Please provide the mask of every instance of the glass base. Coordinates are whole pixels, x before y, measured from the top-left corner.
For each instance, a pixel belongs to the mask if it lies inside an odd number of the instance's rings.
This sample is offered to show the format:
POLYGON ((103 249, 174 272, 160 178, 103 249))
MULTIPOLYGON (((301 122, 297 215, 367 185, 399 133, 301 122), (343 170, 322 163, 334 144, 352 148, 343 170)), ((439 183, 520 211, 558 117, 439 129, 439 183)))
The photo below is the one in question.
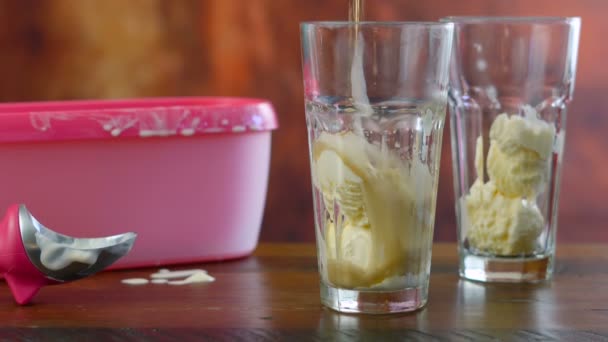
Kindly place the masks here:
POLYGON ((471 280, 483 282, 528 282, 533 283, 548 280, 552 277, 553 261, 550 256, 542 255, 523 258, 495 257, 481 256, 470 254, 465 254, 461 256, 459 272, 461 277, 471 280))
POLYGON ((321 282, 320 286, 321 290, 321 303, 331 309, 341 312, 348 313, 381 314, 410 312, 421 308, 426 304, 428 296, 428 287, 409 288, 395 291, 365 291, 336 288, 321 282))

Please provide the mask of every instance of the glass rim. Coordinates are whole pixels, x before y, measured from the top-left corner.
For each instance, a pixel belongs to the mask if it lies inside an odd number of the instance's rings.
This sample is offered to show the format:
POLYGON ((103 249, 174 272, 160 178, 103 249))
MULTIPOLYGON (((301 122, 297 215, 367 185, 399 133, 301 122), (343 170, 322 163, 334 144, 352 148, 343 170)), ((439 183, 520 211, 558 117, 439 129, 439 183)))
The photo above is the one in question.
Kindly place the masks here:
POLYGON ((493 23, 514 24, 560 24, 558 23, 568 24, 580 22, 581 18, 576 16, 571 17, 561 16, 448 16, 439 19, 440 22, 448 22, 462 24, 489 24, 493 23))
POLYGON ((338 28, 345 28, 357 26, 364 27, 435 27, 449 27, 452 22, 428 21, 361 21, 357 23, 344 20, 346 21, 305 21, 300 23, 301 27, 315 27, 338 28))

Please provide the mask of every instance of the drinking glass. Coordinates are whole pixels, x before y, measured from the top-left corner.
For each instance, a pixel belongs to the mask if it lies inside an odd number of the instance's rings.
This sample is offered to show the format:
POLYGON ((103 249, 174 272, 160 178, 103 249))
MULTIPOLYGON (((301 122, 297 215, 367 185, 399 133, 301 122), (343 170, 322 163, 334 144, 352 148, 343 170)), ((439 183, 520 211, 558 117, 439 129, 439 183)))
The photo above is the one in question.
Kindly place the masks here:
POLYGON ((561 171, 565 134, 567 105, 573 96, 580 26, 580 18, 536 17, 448 17, 441 21, 453 23, 455 36, 450 71, 450 88, 449 93, 453 165, 461 276, 472 280, 494 282, 535 282, 550 279, 553 273, 561 171))
POLYGON ((447 103, 447 89, 453 25, 448 23, 376 22, 318 22, 301 24, 301 33, 306 115, 313 189, 314 215, 322 304, 342 312, 383 313, 410 311, 424 306, 427 301, 441 144, 447 103))

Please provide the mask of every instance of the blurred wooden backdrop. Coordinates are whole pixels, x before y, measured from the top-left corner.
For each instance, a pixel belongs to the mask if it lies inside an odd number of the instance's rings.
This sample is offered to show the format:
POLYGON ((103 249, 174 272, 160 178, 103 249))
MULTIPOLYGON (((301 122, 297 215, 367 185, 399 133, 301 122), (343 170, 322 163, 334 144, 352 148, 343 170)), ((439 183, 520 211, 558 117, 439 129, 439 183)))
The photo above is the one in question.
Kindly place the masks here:
MULTIPOLYGON (((281 127, 273 136, 273 153, 268 197, 262 240, 313 240, 312 207, 300 65, 299 22, 309 20, 343 20, 347 17, 348 0, 0 0, 0 101, 187 95, 255 96, 270 99, 278 111, 281 127)), ((606 37, 608 30, 608 0, 458 0, 366 0, 367 18, 373 20, 435 20, 446 15, 540 15, 581 16, 583 24, 575 98, 569 112, 565 169, 563 175, 559 238, 575 241, 608 241, 604 222, 608 222, 608 116, 608 68, 604 62, 608 52, 606 37)), ((445 130, 436 226, 436 240, 448 240, 455 238, 449 131, 445 130)))

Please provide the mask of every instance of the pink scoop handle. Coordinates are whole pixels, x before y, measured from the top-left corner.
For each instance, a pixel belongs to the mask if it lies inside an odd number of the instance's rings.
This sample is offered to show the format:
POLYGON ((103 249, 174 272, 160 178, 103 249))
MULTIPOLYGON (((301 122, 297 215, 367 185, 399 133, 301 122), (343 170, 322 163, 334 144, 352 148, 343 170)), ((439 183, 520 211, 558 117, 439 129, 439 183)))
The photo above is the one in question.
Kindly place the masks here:
POLYGON ((42 273, 31 263, 23 245, 19 221, 19 205, 12 205, 8 209, 4 218, 0 224, 0 272, 6 280, 16 302, 21 305, 28 304, 42 286, 60 283, 48 278, 42 273))

